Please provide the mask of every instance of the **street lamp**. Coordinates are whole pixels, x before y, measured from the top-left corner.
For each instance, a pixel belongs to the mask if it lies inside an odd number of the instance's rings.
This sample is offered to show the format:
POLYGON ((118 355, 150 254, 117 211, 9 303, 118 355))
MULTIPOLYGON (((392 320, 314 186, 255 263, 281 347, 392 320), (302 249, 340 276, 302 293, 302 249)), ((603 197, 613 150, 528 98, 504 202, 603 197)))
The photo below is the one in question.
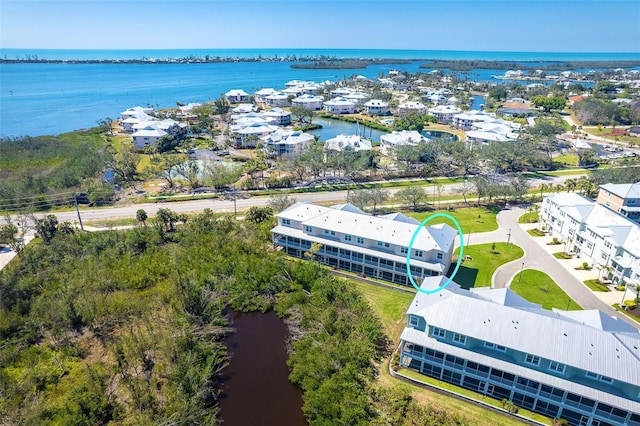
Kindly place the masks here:
POLYGON ((518 278, 518 282, 522 281, 521 280, 522 275, 524 266, 524 264, 526 263, 522 262, 521 270, 518 278))

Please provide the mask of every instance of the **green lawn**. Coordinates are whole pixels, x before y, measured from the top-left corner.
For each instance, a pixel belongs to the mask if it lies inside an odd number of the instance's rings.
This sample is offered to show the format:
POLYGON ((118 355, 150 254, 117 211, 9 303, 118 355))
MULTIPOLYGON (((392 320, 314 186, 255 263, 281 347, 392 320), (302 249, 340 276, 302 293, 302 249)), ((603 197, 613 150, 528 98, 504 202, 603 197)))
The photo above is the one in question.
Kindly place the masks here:
POLYGON ((402 331, 406 324, 405 313, 414 296, 414 293, 409 293, 356 280, 346 280, 354 286, 371 306, 374 312, 380 319, 386 334, 392 342, 396 342, 399 338, 402 331))
MULTIPOLYGON (((473 207, 456 209, 450 211, 446 210, 438 210, 426 212, 412 212, 404 213, 408 216, 412 217, 421 222, 427 217, 435 213, 447 213, 456 219, 460 224, 463 234, 492 231, 497 230, 498 226, 496 217, 499 210, 473 207)), ((428 222, 429 226, 440 223, 446 223, 452 226, 455 226, 449 219, 442 217, 438 217, 428 222)))
POLYGON ((555 162, 571 166, 577 166, 579 162, 579 160, 578 155, 574 154, 565 154, 554 157, 553 158, 554 162, 555 162))
POLYGON ((581 310, 582 308, 574 301, 556 284, 554 280, 545 273, 541 271, 530 269, 526 269, 514 277, 509 287, 513 291, 530 302, 539 304, 545 309, 550 309, 555 308, 563 310, 581 310))
POLYGON ((534 211, 530 212, 528 212, 522 215, 518 218, 518 223, 523 224, 537 223, 539 220, 539 213, 534 211))
MULTIPOLYGON (((429 377, 410 369, 402 368, 397 372, 409 378, 460 394, 498 408, 502 408, 501 401, 490 397, 486 397, 482 394, 474 391, 429 377)), ((541 423, 551 425, 551 419, 519 407, 518 414, 524 417, 535 420, 541 423)), ((495 416, 499 416, 494 419, 498 422, 494 425, 503 424, 519 424, 517 420, 508 418, 494 413, 495 416)), ((489 424, 480 421, 479 419, 474 419, 480 424, 489 424)), ((486 421, 490 420, 487 417, 486 421)))
POLYGON ((602 284, 596 279, 590 279, 592 280, 588 280, 584 281, 584 283, 587 287, 593 291, 602 292, 608 292, 611 290, 606 285, 602 284))
MULTIPOLYGON (((491 281, 493 274, 497 268, 504 264, 524 256, 524 251, 518 246, 504 242, 497 242, 495 245, 495 253, 492 249, 493 243, 474 245, 465 248, 463 256, 471 256, 471 260, 464 260, 459 270, 453 280, 466 289, 474 287, 487 287, 491 285, 491 281)), ((449 272, 452 272, 455 266, 453 263, 449 272)), ((456 249, 455 256, 460 252, 456 249)))

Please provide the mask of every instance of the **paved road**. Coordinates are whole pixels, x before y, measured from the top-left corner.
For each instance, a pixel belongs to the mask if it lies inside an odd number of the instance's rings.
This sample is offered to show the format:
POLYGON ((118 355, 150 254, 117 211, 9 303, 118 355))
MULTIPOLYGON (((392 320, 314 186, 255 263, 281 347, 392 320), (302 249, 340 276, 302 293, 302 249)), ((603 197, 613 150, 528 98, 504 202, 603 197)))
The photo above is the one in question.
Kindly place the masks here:
MULTIPOLYGON (((471 245, 477 244, 508 241, 521 247, 525 252, 524 257, 508 263, 498 268, 492 279, 492 288, 502 288, 506 286, 519 274, 522 269, 536 269, 546 273, 579 305, 585 309, 598 309, 610 315, 615 316, 640 329, 640 324, 628 318, 597 297, 591 290, 586 287, 582 281, 560 264, 560 262, 534 240, 517 221, 518 217, 525 213, 525 209, 518 207, 501 211, 497 216, 499 227, 498 231, 470 234, 470 241, 471 245)), ((464 240, 466 245, 468 237, 464 240)))

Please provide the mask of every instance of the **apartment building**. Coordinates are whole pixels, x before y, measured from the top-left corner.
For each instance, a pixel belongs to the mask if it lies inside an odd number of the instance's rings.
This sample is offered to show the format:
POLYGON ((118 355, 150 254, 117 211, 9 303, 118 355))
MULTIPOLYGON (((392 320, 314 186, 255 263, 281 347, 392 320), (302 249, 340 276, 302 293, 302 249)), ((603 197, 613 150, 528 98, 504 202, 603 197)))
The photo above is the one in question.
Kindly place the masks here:
POLYGON ((599 192, 596 201, 625 216, 637 223, 640 223, 640 182, 632 184, 614 184, 610 183, 600 186, 599 192))
POLYGON ((561 249, 582 259, 592 267, 600 270, 603 278, 609 279, 616 285, 636 284, 640 282, 640 225, 605 206, 592 201, 576 193, 559 193, 545 196, 540 211, 540 227, 552 237, 556 237, 562 244, 561 249))
MULTIPOLYGON (((430 294, 418 292, 407 309, 407 325, 401 336, 400 365, 431 377, 469 389, 499 400, 507 399, 516 405, 552 418, 564 418, 572 425, 596 426, 615 425, 640 426, 640 334, 637 329, 598 310, 580 311, 549 311, 527 301, 508 289, 481 288, 465 290, 453 281, 441 291, 430 294)), ((445 277, 426 277, 422 285, 423 289, 433 289, 443 284, 445 277)))
MULTIPOLYGON (((345 204, 328 207, 298 202, 277 215, 278 225, 271 230, 274 245, 281 248, 289 255, 300 258, 312 256, 321 263, 344 270, 404 285, 410 285, 406 268, 406 259, 409 243, 420 222, 399 213, 380 216, 373 216, 364 212, 351 204, 345 204)), ((411 273, 418 281, 427 276, 444 275, 450 267, 457 231, 446 223, 421 228, 411 251, 411 273)))

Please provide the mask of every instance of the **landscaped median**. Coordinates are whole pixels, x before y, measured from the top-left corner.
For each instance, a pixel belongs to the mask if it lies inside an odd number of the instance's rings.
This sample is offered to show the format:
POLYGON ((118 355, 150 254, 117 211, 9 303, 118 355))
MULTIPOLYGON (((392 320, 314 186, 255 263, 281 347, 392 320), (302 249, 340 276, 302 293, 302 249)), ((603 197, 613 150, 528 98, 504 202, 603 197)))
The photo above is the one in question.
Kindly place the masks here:
POLYGON ((508 288, 530 302, 540 304, 542 308, 550 310, 554 308, 561 310, 579 310, 583 309, 563 291, 550 276, 541 271, 530 269, 524 269, 514 277, 508 288))
MULTIPOLYGON (((503 265, 524 256, 524 251, 518 246, 504 242, 470 245, 464 249, 464 259, 454 279, 456 283, 460 284, 462 288, 468 289, 474 287, 491 287, 493 275, 498 268, 503 265)), ((459 255, 459 249, 457 249, 455 255, 459 255)))

